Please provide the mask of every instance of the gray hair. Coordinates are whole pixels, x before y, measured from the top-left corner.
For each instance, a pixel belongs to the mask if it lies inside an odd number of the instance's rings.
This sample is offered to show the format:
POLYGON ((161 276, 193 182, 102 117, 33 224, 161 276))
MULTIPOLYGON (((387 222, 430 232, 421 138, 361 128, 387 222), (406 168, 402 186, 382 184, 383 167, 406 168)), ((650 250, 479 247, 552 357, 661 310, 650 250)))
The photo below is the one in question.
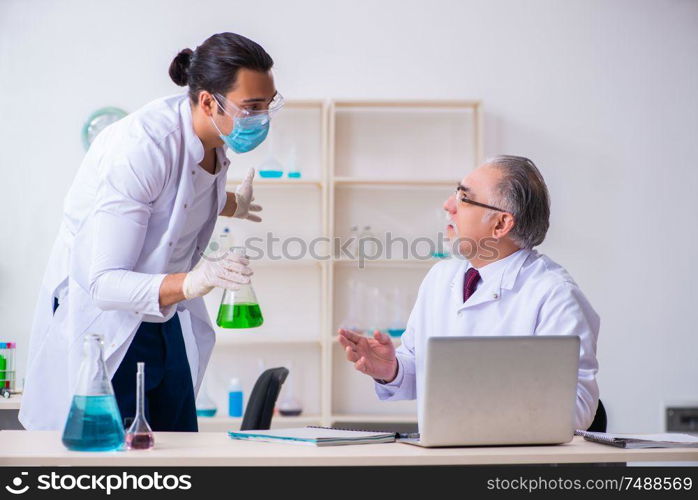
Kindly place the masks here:
POLYGON ((499 169, 503 175, 501 180, 496 188, 497 198, 496 206, 514 215, 515 223, 509 235, 513 242, 522 248, 531 249, 544 241, 549 226, 550 204, 548 189, 540 172, 533 162, 528 158, 516 156, 500 155, 487 160, 485 164, 499 169))

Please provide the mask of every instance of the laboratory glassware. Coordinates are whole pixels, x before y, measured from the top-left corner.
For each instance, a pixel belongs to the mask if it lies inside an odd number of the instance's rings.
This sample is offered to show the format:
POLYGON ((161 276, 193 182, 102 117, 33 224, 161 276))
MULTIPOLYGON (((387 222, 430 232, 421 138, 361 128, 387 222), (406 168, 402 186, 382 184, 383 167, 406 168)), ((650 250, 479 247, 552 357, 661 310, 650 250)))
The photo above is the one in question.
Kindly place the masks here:
POLYGON ((379 257, 380 251, 378 244, 378 240, 374 233, 373 233, 370 225, 366 225, 361 233, 358 244, 361 255, 357 258, 364 259, 375 259, 379 257))
POLYGON ((364 297, 362 288, 363 288, 362 284, 353 279, 349 279, 347 285, 347 287, 349 302, 346 315, 340 324, 339 328, 353 331, 358 333, 362 333, 364 329, 361 321, 359 317, 359 311, 364 311, 362 305, 364 297))
POLYGON ((214 402, 208 393, 208 386, 207 382, 209 378, 205 375, 195 402, 197 417, 214 417, 217 411, 217 408, 214 402))
POLYGON ((108 451, 120 449, 124 444, 125 437, 123 424, 103 357, 103 346, 102 337, 97 334, 86 334, 83 344, 83 358, 79 371, 71 406, 62 436, 62 442, 68 449, 80 451, 108 451))
MULTIPOLYGON (((263 316, 255 293, 251 283, 241 285, 239 289, 235 291, 225 289, 217 316, 217 325, 223 328, 236 329, 260 327, 263 323, 263 316)), ((236 255, 243 257, 245 256, 245 247, 232 247, 230 250, 236 255)))
POLYGON ((15 373, 14 356, 16 348, 16 344, 13 342, 0 342, 0 391, 7 392, 8 395, 16 390, 15 383, 15 373))
POLYGON ((302 177, 302 173, 297 159, 296 148, 294 144, 290 150, 288 160, 287 177, 297 179, 302 177))
POLYGON ((284 168, 275 155, 275 146, 274 148, 275 141, 273 132, 271 130, 267 139, 267 154, 265 159, 258 167, 258 171, 261 178, 279 178, 283 176, 284 168))
POLYGON ((145 402, 144 389, 145 383, 144 376, 144 362, 137 362, 137 384, 136 414, 132 423, 125 436, 126 444, 127 448, 133 450, 145 450, 154 448, 154 436, 151 428, 145 416, 145 402))
POLYGON ((404 332, 406 328, 406 318, 407 316, 405 295, 401 287, 396 286, 393 290, 391 305, 391 313, 392 317, 387 329, 388 333, 391 337, 400 337, 404 332))
POLYGON ((359 233, 357 224, 350 227, 350 243, 348 247, 352 259, 358 259, 358 249, 359 233))

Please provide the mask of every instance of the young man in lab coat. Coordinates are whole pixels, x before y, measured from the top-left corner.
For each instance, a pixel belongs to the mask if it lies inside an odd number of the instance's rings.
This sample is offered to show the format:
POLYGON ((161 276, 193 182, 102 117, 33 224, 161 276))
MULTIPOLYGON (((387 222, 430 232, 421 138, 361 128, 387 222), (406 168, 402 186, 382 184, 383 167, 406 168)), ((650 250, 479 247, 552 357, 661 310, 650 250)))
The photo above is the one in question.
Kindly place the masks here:
POLYGON ((457 251, 468 259, 456 258, 436 264, 423 280, 400 347, 396 350, 389 336, 376 331, 372 339, 347 330, 340 330, 339 340, 345 349, 347 358, 357 370, 374 378, 378 397, 383 400, 416 399, 422 392, 425 363, 426 340, 429 336, 558 335, 578 335, 581 341, 575 419, 576 429, 587 429, 594 419, 598 401, 596 346, 599 328, 599 317, 569 274, 560 265, 532 249, 543 242, 549 225, 549 196, 544 180, 533 162, 523 157, 499 156, 489 160, 466 176, 443 205, 448 217, 448 235, 457 251))
MULTIPOLYGON (((272 114, 284 104, 271 73, 273 61, 260 45, 236 33, 217 33, 193 50, 184 48, 173 60, 168 73, 176 85, 188 87, 188 92, 157 99, 100 132, 91 145, 65 199, 62 220, 37 299, 19 420, 27 430, 60 430, 65 426, 83 357, 83 340, 88 332, 102 335, 104 362, 122 418, 133 418, 136 410, 136 363, 145 362, 145 414, 154 431, 197 431, 195 398, 215 343, 215 334, 202 297, 216 287, 234 290, 249 282, 248 260, 229 253, 214 259, 202 259, 219 214, 259 222, 260 206, 253 203, 252 170, 234 192, 227 192, 228 148, 238 155, 253 150, 267 137, 272 114)), ((87 372, 92 380, 102 372, 87 372)))

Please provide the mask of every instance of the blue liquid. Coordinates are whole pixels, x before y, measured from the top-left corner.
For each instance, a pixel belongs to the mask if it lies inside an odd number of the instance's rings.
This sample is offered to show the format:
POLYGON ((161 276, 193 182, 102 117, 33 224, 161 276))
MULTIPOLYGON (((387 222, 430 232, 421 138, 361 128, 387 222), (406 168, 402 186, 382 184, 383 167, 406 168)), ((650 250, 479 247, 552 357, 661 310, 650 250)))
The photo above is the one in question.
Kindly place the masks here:
POLYGON ((301 178, 301 172, 297 171, 291 171, 293 172, 288 172, 287 175, 288 178, 301 178))
POLYGON ((433 254, 432 252, 432 257, 440 259, 444 259, 449 257, 449 254, 442 252, 434 252, 433 254))
POLYGON ((392 337, 400 337, 405 331, 405 329, 388 329, 388 334, 392 337))
POLYGON ((277 178, 282 177, 283 173, 283 171, 279 170, 260 170, 259 173, 260 177, 265 178, 277 178))
POLYGON ((243 417, 243 396, 242 391, 230 391, 229 394, 229 417, 243 417))
POLYGON ((212 409, 198 409, 197 408, 196 413, 198 417, 214 417, 218 409, 214 408, 212 409))
POLYGON ((121 417, 114 395, 88 396, 74 395, 71 407, 63 434, 62 443, 69 449, 79 451, 111 451, 121 449, 125 440, 125 435, 121 417))

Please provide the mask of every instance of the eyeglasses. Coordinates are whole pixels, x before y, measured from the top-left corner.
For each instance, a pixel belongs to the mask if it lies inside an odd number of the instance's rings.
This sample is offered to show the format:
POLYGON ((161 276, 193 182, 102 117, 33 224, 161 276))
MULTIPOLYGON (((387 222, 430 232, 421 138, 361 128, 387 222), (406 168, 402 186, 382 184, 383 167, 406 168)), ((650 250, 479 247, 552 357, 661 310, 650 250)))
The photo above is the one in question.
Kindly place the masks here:
POLYGON ((269 102, 259 102, 251 103, 250 106, 264 106, 260 109, 255 109, 251 107, 240 107, 220 94, 212 94, 217 103, 225 113, 234 118, 241 117, 246 117, 262 115, 268 115, 270 119, 276 112, 282 108, 285 103, 285 98, 279 93, 277 91, 269 102), (233 110, 234 112, 228 111, 233 110), (225 106, 222 105, 223 102, 225 106))
POLYGON ((482 207, 501 212, 507 213, 509 212, 500 208, 489 205, 471 200, 465 195, 466 189, 463 185, 458 185, 455 190, 454 194, 456 199, 459 203, 468 204, 482 207))

